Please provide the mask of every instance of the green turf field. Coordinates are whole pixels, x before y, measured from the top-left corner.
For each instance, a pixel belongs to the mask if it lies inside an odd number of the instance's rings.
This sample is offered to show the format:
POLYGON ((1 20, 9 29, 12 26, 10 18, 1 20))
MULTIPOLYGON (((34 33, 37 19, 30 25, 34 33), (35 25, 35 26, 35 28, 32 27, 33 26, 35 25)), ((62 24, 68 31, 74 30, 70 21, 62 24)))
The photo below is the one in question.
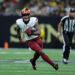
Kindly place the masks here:
POLYGON ((18 48, 20 49, 9 48, 8 50, 0 49, 0 75, 75 75, 75 51, 73 50, 71 50, 70 61, 70 63, 66 65, 62 63, 62 57, 61 53, 62 55, 62 50, 58 50, 52 49, 48 50, 44 49, 44 51, 54 62, 59 64, 59 70, 57 71, 52 68, 54 67, 52 67, 41 59, 41 58, 38 59, 37 64, 37 70, 36 71, 32 69, 32 67, 30 63, 29 64, 29 59, 33 57, 33 53, 35 52, 31 51, 30 51, 26 49, 22 49, 18 48))

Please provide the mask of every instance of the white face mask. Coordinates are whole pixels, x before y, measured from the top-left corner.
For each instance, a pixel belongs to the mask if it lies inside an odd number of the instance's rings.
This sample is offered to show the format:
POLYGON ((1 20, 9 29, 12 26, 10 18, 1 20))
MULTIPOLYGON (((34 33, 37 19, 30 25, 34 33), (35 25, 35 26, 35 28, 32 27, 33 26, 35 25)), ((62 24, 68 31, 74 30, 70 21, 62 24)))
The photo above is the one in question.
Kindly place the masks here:
POLYGON ((24 19, 24 21, 29 21, 29 17, 28 19, 24 19))

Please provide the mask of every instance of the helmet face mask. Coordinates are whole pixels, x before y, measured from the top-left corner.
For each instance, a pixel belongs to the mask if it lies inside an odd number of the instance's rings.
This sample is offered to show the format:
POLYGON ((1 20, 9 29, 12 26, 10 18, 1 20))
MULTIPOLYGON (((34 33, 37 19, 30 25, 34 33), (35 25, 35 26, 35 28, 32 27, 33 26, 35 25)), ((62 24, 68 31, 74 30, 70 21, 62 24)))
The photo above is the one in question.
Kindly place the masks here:
POLYGON ((22 14, 22 16, 27 16, 31 14, 29 14, 22 14))
POLYGON ((21 12, 21 14, 23 18, 24 22, 28 22, 30 18, 30 10, 28 8, 24 8, 21 12))
POLYGON ((27 15, 23 16, 24 23, 25 22, 29 21, 30 17, 30 15, 27 15))

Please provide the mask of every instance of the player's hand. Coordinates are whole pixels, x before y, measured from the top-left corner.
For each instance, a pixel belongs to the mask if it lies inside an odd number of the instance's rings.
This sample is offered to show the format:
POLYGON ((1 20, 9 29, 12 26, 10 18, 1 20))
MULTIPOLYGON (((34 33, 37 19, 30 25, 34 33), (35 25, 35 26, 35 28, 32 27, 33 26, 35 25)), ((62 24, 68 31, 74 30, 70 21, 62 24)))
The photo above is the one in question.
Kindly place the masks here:
POLYGON ((59 32, 57 34, 59 39, 61 37, 61 33, 59 32))
POLYGON ((23 41, 21 40, 18 41, 20 42, 18 43, 23 44, 23 41))
POLYGON ((31 28, 28 28, 28 30, 27 28, 25 32, 28 34, 29 37, 31 34, 31 28))

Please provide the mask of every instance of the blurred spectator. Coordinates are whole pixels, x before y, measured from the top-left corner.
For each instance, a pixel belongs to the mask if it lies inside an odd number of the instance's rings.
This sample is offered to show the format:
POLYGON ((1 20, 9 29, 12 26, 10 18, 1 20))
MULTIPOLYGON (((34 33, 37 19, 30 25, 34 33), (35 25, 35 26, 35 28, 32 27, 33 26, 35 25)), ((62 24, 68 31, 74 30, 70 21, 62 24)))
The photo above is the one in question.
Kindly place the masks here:
POLYGON ((30 8, 32 16, 33 15, 48 16, 53 15, 57 15, 62 16, 70 14, 69 13, 69 11, 71 7, 74 8, 75 8, 75 0, 0 0, 0 14, 3 15, 20 15, 20 10, 25 7, 26 7, 30 8))
POLYGON ((64 14, 69 15, 70 9, 72 7, 68 6, 64 9, 66 13, 64 14))
POLYGON ((14 6, 17 2, 17 0, 3 0, 0 4, 0 14, 3 15, 9 15, 13 14, 13 10, 11 10, 15 7, 14 6))

